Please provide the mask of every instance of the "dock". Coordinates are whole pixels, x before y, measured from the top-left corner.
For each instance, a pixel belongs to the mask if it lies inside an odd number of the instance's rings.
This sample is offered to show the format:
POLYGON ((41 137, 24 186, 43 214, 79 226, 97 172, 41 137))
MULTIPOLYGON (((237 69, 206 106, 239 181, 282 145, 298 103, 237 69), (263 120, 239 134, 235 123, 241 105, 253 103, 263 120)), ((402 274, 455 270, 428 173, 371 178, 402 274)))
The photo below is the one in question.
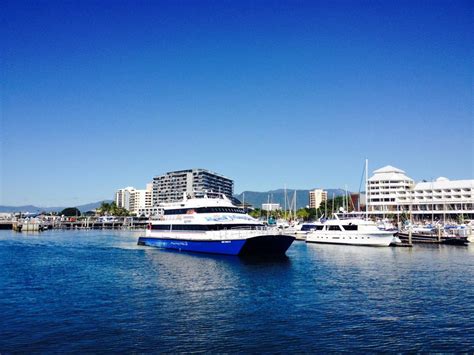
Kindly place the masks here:
POLYGON ((104 222, 94 218, 90 218, 77 220, 54 220, 50 221, 46 220, 20 220, 0 221, 0 230, 13 230, 19 232, 41 232, 47 230, 141 230, 145 229, 149 223, 149 220, 128 218, 119 218, 115 221, 110 221, 104 222))

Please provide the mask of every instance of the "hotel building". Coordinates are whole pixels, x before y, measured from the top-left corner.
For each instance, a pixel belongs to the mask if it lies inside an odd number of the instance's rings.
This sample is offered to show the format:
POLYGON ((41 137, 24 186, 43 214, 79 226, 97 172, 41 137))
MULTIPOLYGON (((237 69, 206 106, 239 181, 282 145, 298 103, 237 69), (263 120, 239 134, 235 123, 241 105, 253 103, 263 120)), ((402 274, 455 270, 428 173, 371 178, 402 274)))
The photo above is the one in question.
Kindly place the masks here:
POLYGON ((125 187, 127 188, 120 189, 115 193, 115 197, 114 199, 117 206, 117 207, 124 208, 128 210, 130 210, 130 205, 131 195, 137 190, 133 187, 125 187))
POLYGON ((115 201, 117 206, 123 208, 127 209, 131 213, 136 214, 140 214, 140 210, 149 209, 152 205, 153 183, 146 184, 146 189, 136 189, 133 187, 129 187, 122 189, 118 190, 115 195, 115 201))
POLYGON ((194 192, 207 192, 222 193, 232 200, 233 194, 233 180, 219 174, 203 169, 189 169, 187 170, 173 171, 160 176, 156 176, 153 180, 153 206, 157 206, 161 203, 178 201, 182 200, 184 194, 191 194, 194 192))
POLYGON ((376 216, 397 215, 410 212, 419 219, 427 218, 436 219, 456 219, 461 215, 470 219, 474 218, 474 180, 451 180, 442 177, 430 182, 425 181, 416 183, 402 170, 391 166, 386 166, 373 172, 373 176, 367 181, 367 203, 368 213, 376 216))
POLYGON ((321 203, 328 200, 327 199, 327 191, 325 191, 321 189, 314 189, 316 190, 309 191, 309 208, 313 208, 316 209, 320 207, 321 203))

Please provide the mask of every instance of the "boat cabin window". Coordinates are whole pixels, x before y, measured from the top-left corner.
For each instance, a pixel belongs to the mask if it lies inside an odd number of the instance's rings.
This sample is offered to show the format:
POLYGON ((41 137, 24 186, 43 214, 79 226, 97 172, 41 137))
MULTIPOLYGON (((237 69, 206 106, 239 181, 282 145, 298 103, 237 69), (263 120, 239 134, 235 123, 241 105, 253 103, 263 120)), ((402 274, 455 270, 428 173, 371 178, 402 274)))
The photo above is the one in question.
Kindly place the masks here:
POLYGON ((315 229, 316 226, 311 224, 305 224, 301 227, 301 231, 309 231, 313 229, 315 229))
POLYGON ((214 231, 232 229, 246 229, 253 230, 262 228, 264 224, 249 224, 242 223, 238 224, 176 224, 170 225, 152 224, 151 228, 152 230, 179 231, 214 231))
POLYGON ((356 225, 351 224, 347 225, 343 225, 344 230, 349 231, 354 231, 358 230, 358 226, 356 225))
POLYGON ((166 215, 174 215, 192 213, 232 213, 245 214, 245 212, 242 208, 232 207, 200 207, 198 208, 189 208, 175 209, 165 210, 164 213, 166 215))
POLYGON ((328 230, 333 231, 339 231, 341 230, 339 225, 330 225, 329 227, 328 225, 328 230))
POLYGON ((152 228, 150 229, 157 230, 170 230, 170 225, 152 225, 152 228))

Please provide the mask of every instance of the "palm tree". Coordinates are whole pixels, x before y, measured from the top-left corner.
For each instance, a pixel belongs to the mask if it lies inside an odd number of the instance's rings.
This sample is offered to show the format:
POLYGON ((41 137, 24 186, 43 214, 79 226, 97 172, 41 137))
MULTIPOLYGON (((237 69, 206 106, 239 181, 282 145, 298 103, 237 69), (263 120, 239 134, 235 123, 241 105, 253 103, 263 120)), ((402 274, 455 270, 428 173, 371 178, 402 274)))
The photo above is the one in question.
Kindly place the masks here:
POLYGON ((100 211, 98 212, 102 215, 109 213, 111 209, 111 204, 104 201, 104 202, 101 203, 101 205, 98 210, 100 211))

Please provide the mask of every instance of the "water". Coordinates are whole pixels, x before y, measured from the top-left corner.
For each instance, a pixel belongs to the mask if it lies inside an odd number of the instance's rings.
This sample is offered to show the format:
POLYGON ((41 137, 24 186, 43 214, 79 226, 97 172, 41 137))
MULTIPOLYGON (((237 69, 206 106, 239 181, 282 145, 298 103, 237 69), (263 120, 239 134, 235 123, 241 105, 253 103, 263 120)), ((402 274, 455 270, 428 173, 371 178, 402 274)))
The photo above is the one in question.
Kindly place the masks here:
POLYGON ((0 353, 17 351, 66 352, 151 352, 267 352, 380 351, 474 351, 474 247, 438 246, 417 246, 413 248, 376 248, 307 244, 296 241, 287 252, 288 257, 274 261, 170 252, 136 245, 138 234, 129 232, 97 232, 51 231, 39 234, 19 234, 0 230, 0 353))

